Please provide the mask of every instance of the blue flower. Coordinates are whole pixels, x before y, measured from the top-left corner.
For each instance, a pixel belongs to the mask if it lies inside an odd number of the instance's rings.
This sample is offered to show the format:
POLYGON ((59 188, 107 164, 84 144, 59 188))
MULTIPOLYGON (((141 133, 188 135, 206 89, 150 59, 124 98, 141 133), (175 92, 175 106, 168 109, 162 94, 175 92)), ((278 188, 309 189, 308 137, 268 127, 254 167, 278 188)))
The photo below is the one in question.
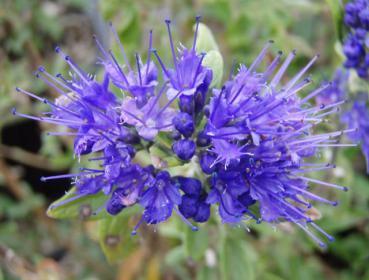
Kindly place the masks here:
POLYGON ((366 59, 367 51, 366 47, 367 45, 366 39, 369 28, 369 4, 367 0, 353 0, 355 1, 348 2, 345 7, 344 22, 350 29, 350 30, 344 42, 343 47, 343 51, 347 58, 347 59, 344 65, 347 68, 354 68, 360 78, 367 79, 368 77, 369 61, 366 59))
POLYGON ((141 59, 137 52, 135 56, 137 71, 134 72, 125 53, 124 47, 121 42, 114 27, 110 24, 112 32, 120 48, 121 54, 123 55, 125 64, 129 70, 127 71, 121 66, 112 52, 107 52, 102 46, 95 36, 95 40, 103 56, 100 62, 104 67, 107 74, 112 80, 113 84, 119 88, 132 94, 139 108, 145 105, 149 97, 152 96, 157 85, 158 72, 156 66, 151 60, 152 36, 152 31, 150 31, 147 61, 144 65, 141 59))
POLYGON ((341 119, 343 123, 347 125, 349 129, 354 130, 347 135, 353 141, 361 144, 362 151, 366 159, 367 171, 369 174, 369 111, 367 107, 367 98, 366 93, 360 95, 353 103, 351 109, 343 114, 341 119))
POLYGON ((143 194, 140 203, 145 209, 143 216, 143 218, 147 223, 152 224, 156 224, 162 222, 166 220, 170 217, 175 206, 181 203, 181 197, 178 186, 174 185, 168 172, 164 171, 160 171, 156 176, 155 180, 151 184, 148 188, 143 194))
MULTIPOLYGON (((210 220, 212 206, 216 208, 223 223, 241 223, 253 219, 258 223, 264 221, 273 224, 286 221, 296 224, 323 247, 324 243, 315 233, 320 233, 329 240, 334 239, 311 220, 308 211, 314 201, 334 206, 338 203, 316 195, 309 188, 313 184, 346 191, 344 187, 308 177, 305 173, 331 169, 335 165, 324 163, 311 163, 311 159, 323 148, 350 145, 337 143, 335 138, 347 132, 356 140, 360 140, 367 155, 369 148, 366 123, 358 116, 369 118, 369 114, 362 103, 355 103, 352 112, 346 116, 350 129, 327 133, 313 134, 313 128, 328 116, 337 112, 339 106, 344 103, 342 84, 346 77, 339 72, 333 83, 325 83, 301 98, 298 93, 311 84, 311 79, 305 75, 319 56, 314 56, 312 60, 287 82, 282 82, 288 67, 297 54, 294 50, 283 60, 283 55, 280 51, 263 71, 260 67, 273 41, 268 42, 250 66, 241 64, 238 69, 221 88, 209 89, 212 79, 212 70, 202 64, 206 54, 195 51, 199 21, 197 16, 195 36, 191 49, 183 47, 176 53, 170 27, 170 20, 166 21, 173 67, 166 66, 152 45, 152 31, 150 33, 147 57, 144 64, 139 54, 135 55, 136 67, 134 71, 127 58, 124 49, 113 26, 112 31, 125 62, 121 65, 113 53, 104 49, 95 37, 102 56, 99 62, 103 65, 104 78, 101 83, 92 75, 85 72, 67 55, 60 48, 56 49, 70 67, 72 73, 69 79, 59 74, 55 77, 40 68, 37 75, 62 96, 53 101, 43 99, 30 92, 21 89, 17 90, 50 106, 50 111, 39 117, 26 115, 13 110, 14 115, 67 127, 68 131, 48 133, 54 135, 72 136, 74 140, 74 152, 77 156, 86 158, 99 168, 81 167, 80 172, 41 178, 45 180, 72 178, 76 187, 69 197, 51 206, 58 207, 73 201, 100 193, 106 196, 105 202, 93 211, 94 215, 104 210, 111 215, 117 215, 129 207, 138 206, 142 207, 142 216, 131 233, 135 234, 142 223, 157 224, 168 220, 174 213, 193 229, 198 229, 190 220, 200 223, 210 220), (115 87, 123 91, 122 96, 114 96, 109 87, 115 87), (163 79, 158 77, 157 63, 163 71, 163 79), (317 106, 309 104, 312 99, 318 100, 317 106), (362 129, 357 132, 353 127, 355 123, 362 129), (156 58, 154 62, 151 58, 152 52, 156 58), (171 177, 172 171, 179 176, 171 177), (146 159, 141 158, 149 153, 146 159)), ((365 48, 362 41, 367 25, 365 11, 358 14, 358 2, 354 5, 346 5, 347 21, 352 27, 360 25, 355 36, 349 37, 344 48, 350 67, 355 67, 365 75, 366 59, 365 48)))

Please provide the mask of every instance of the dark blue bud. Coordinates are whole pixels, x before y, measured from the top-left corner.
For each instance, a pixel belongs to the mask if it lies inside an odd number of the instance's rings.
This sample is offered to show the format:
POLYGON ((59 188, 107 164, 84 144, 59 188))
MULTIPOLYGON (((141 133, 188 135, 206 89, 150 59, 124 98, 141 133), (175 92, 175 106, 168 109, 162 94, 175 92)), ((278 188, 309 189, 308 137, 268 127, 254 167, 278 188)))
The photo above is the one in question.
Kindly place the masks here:
POLYGON ((181 95, 179 98, 179 107, 182 112, 185 112, 191 115, 192 115, 194 111, 193 102, 193 97, 191 96, 181 95))
POLYGON ((348 14, 353 15, 357 13, 358 11, 358 7, 354 4, 356 3, 347 3, 345 7, 345 13, 348 14))
POLYGON ((196 214, 193 218, 194 221, 202 223, 207 221, 209 219, 210 215, 210 205, 204 202, 202 202, 198 205, 198 209, 196 214))
POLYGON ((134 147, 130 145, 127 145, 126 149, 128 153, 131 158, 134 158, 136 154, 136 151, 134 147))
POLYGON ((116 215, 122 211, 125 207, 125 205, 123 205, 122 198, 124 195, 124 190, 122 189, 116 189, 113 193, 107 204, 106 209, 108 213, 112 215, 116 215))
POLYGON ((180 140, 181 138, 181 133, 179 131, 175 130, 174 129, 171 133, 171 138, 174 140, 180 140))
POLYGON ((344 63, 344 67, 349 68, 355 68, 359 66, 360 64, 360 60, 358 59, 347 59, 344 63))
POLYGON ((362 26, 363 27, 367 30, 369 30, 369 10, 367 9, 363 9, 365 10, 360 11, 359 16, 360 21, 362 26))
POLYGON ((140 142, 140 139, 137 133, 134 131, 126 127, 121 127, 120 135, 122 139, 125 143, 132 144, 136 144, 140 142))
POLYGON ((363 40, 364 40, 367 34, 367 30, 366 30, 363 28, 357 28, 355 31, 355 35, 358 39, 363 40))
POLYGON ((353 38, 352 38, 345 42, 345 43, 343 47, 343 51, 348 58, 350 59, 354 59, 354 60, 358 59, 364 55, 365 53, 364 47, 362 45, 359 41, 353 38))
POLYGON ((254 204, 256 201, 251 197, 249 192, 246 192, 244 193, 238 197, 239 202, 243 205, 243 206, 248 207, 254 204))
POLYGON ((196 150, 196 146, 194 142, 191 140, 184 139, 175 142, 172 147, 173 152, 182 160, 190 160, 193 156, 194 155, 196 150))
POLYGON ((198 179, 179 176, 179 177, 176 178, 178 182, 180 185, 180 189, 185 193, 192 196, 199 197, 201 193, 202 189, 202 187, 201 183, 198 179))
POLYGON ((203 147, 209 146, 211 142, 211 139, 207 136, 205 131, 201 131, 201 133, 200 131, 197 137, 197 141, 196 142, 198 146, 203 147))
POLYGON ((200 165, 204 173, 209 174, 213 173, 215 170, 215 165, 213 165, 214 161, 216 160, 216 156, 213 155, 209 153, 203 153, 200 157, 200 165))
POLYGON ((369 67, 369 53, 367 54, 366 55, 364 61, 366 67, 369 67))
POLYGON ((181 203, 178 207, 179 211, 182 213, 185 218, 190 218, 196 215, 198 209, 199 203, 198 199, 189 195, 185 195, 181 197, 183 198, 182 199, 181 203))
POLYGON ((187 113, 183 112, 179 113, 173 118, 173 124, 178 131, 183 135, 186 137, 191 137, 195 129, 193 118, 192 116, 187 113))
POLYGON ((365 67, 361 67, 357 69, 357 73, 359 77, 364 79, 368 78, 368 68, 364 66, 365 67))
POLYGON ((200 91, 197 91, 194 96, 195 108, 195 112, 198 113, 202 110, 205 104, 205 96, 207 96, 200 91))
POLYGON ((347 26, 354 27, 352 28, 358 27, 359 23, 359 20, 357 16, 356 15, 346 14, 345 14, 344 18, 344 22, 347 26))

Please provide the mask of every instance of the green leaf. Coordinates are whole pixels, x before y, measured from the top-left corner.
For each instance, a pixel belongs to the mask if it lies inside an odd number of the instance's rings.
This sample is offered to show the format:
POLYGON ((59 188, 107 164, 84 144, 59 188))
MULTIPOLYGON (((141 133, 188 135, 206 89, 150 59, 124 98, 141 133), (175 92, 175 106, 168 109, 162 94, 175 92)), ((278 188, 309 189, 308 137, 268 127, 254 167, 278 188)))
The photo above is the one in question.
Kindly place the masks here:
POLYGON ((186 255, 196 261, 200 260, 204 256, 205 252, 208 247, 208 232, 206 227, 202 227, 197 231, 196 232, 192 231, 189 227, 186 227, 184 238, 184 246, 186 255))
POLYGON ((202 64, 208 67, 213 71, 213 79, 211 87, 219 87, 221 83, 222 79, 224 63, 221 53, 219 52, 219 48, 210 29, 204 24, 200 23, 199 25, 197 41, 196 46, 196 52, 205 52, 206 55, 202 64))
POLYGON ((203 65, 208 67, 212 70, 213 74, 213 79, 211 85, 211 87, 218 87, 221 85, 223 73, 224 64, 222 56, 219 51, 213 50, 208 52, 204 58, 203 63, 203 65))
POLYGON ((110 215, 103 219, 99 221, 98 228, 99 243, 109 263, 113 263, 121 259, 130 254, 135 247, 138 239, 131 235, 132 226, 129 224, 131 216, 139 211, 139 206, 134 206, 125 209, 119 214, 115 216, 110 215))
POLYGON ((211 30, 204 24, 200 22, 198 29, 197 39, 196 46, 196 51, 199 52, 208 52, 214 50, 219 51, 219 48, 216 42, 211 30))
POLYGON ((343 39, 343 9, 341 4, 339 0, 326 0, 329 6, 331 11, 332 17, 334 23, 338 38, 342 43, 343 39))
POLYGON ((59 206, 55 206, 76 195, 74 186, 69 192, 59 199, 50 205, 47 211, 47 215, 52 218, 60 219, 75 218, 80 217, 85 220, 97 220, 109 216, 105 210, 100 212, 96 215, 92 215, 93 211, 95 211, 101 206, 102 206, 107 199, 107 196, 101 192, 93 195, 88 195, 71 201, 66 203, 59 206))
POLYGON ((255 279, 255 263, 256 257, 252 247, 247 244, 245 240, 241 239, 239 235, 238 236, 226 237, 220 249, 219 256, 221 275, 222 275, 221 279, 238 280, 241 274, 243 278, 250 280, 255 279))

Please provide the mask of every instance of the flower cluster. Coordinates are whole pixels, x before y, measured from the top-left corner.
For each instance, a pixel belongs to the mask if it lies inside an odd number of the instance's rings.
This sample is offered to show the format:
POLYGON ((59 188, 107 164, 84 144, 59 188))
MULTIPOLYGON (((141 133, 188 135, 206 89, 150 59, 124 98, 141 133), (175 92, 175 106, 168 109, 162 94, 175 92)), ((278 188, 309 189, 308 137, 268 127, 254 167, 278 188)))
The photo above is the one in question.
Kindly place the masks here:
POLYGON ((343 46, 343 50, 346 57, 345 67, 355 69, 358 75, 362 78, 366 79, 368 78, 369 60, 369 54, 367 49, 368 45, 367 34, 369 30, 369 0, 355 0, 346 4, 345 9, 344 21, 346 25, 350 28, 350 32, 348 34, 343 46))
POLYGON ((21 89, 17 90, 51 106, 40 118, 12 111, 16 115, 69 128, 68 132, 49 132, 49 135, 69 135, 74 137, 74 151, 77 157, 87 157, 97 168, 82 167, 79 173, 41 178, 45 180, 64 178, 75 178, 75 190, 69 198, 53 204, 52 208, 99 193, 106 195, 106 202, 93 212, 105 211, 115 216, 126 208, 138 205, 142 208, 142 215, 133 231, 134 235, 141 223, 156 224, 165 221, 174 213, 193 229, 198 230, 194 223, 206 222, 210 217, 212 204, 217 210, 223 223, 241 223, 251 219, 275 224, 284 221, 292 222, 305 231, 321 246, 326 245, 314 232, 320 233, 329 240, 334 239, 318 226, 309 215, 312 201, 334 205, 338 203, 316 195, 311 189, 313 184, 346 191, 347 188, 308 177, 304 174, 335 168, 333 164, 315 163, 310 160, 323 147, 341 146, 334 138, 355 129, 313 135, 312 129, 324 121, 326 116, 333 114, 344 101, 325 99, 318 105, 310 105, 310 101, 330 87, 330 83, 323 84, 302 98, 297 95, 313 81, 305 75, 319 56, 314 57, 309 63, 287 82, 283 82, 286 70, 296 55, 294 50, 283 60, 282 51, 269 63, 265 70, 259 70, 273 42, 268 42, 255 60, 249 67, 242 65, 221 88, 210 89, 213 75, 212 69, 204 64, 205 53, 198 53, 196 46, 200 18, 197 16, 195 33, 192 47, 176 49, 172 37, 170 21, 166 20, 172 59, 171 65, 165 64, 157 51, 152 46, 154 40, 150 31, 146 62, 136 53, 134 68, 130 63, 113 27, 112 32, 118 42, 124 61, 123 65, 112 52, 105 50, 95 37, 101 56, 99 62, 103 67, 104 77, 102 82, 98 82, 94 76, 84 71, 58 47, 55 51, 63 57, 73 73, 69 78, 59 75, 53 76, 40 67, 37 76, 59 93, 60 97, 53 102, 21 89), (112 88, 117 88, 122 92, 118 95, 112 93, 112 88), (141 155, 151 160, 151 164, 145 164, 141 155))
POLYGON ((348 85, 349 71, 341 68, 338 68, 335 73, 332 80, 331 85, 331 86, 327 88, 320 94, 316 97, 315 101, 319 104, 328 104, 344 100, 346 97, 348 89, 348 85))
POLYGON ((367 107, 368 98, 366 93, 364 94, 359 94, 358 98, 353 102, 351 110, 347 111, 342 115, 341 120, 344 123, 350 128, 356 128, 358 129, 348 134, 348 137, 354 142, 360 143, 361 145, 362 152, 366 160, 367 173, 369 173, 369 111, 367 107))

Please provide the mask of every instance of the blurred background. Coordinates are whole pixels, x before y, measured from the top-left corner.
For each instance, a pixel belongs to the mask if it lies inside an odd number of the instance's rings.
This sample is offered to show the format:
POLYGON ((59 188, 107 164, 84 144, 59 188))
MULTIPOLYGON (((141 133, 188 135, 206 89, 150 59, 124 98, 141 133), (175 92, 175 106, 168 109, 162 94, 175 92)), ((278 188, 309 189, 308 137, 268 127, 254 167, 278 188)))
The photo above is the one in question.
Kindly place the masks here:
POLYGON ((106 23, 112 21, 132 60, 134 52, 147 52, 148 30, 154 28, 154 45, 165 57, 169 48, 163 20, 169 16, 174 22, 175 40, 187 44, 192 41, 194 18, 198 13, 203 16, 203 20, 213 31, 225 61, 225 77, 230 70, 233 61, 250 64, 267 40, 272 39, 276 42, 272 52, 298 50, 298 58, 288 71, 293 74, 317 52, 322 55, 311 72, 316 84, 331 77, 342 61, 337 52, 337 36, 328 0, 195 0, 191 1, 149 0, 112 0, 108 1, 86 0, 45 1, 39 0, 0 0, 0 223, 0 279, 115 279, 119 280, 140 279, 260 279, 272 280, 291 279, 369 279, 369 178, 365 173, 365 162, 358 148, 325 151, 320 158, 336 160, 338 167, 324 179, 351 187, 348 193, 328 192, 328 196, 341 200, 338 207, 320 205, 316 216, 321 218, 318 223, 337 239, 325 250, 321 250, 296 228, 286 225, 274 229, 268 225, 253 226, 249 229, 211 224, 192 234, 174 219, 157 230, 150 229, 141 237, 132 237, 122 241, 117 253, 124 259, 117 263, 109 263, 99 245, 99 238, 94 221, 70 220, 54 220, 47 217, 45 212, 50 203, 64 194, 71 187, 68 180, 41 182, 39 177, 66 173, 75 167, 70 139, 45 136, 45 132, 52 130, 52 126, 14 117, 9 112, 14 106, 26 114, 38 114, 44 105, 14 91, 17 86, 52 99, 57 95, 32 74, 42 64, 53 74, 68 71, 62 59, 55 54, 54 48, 57 43, 78 62, 81 67, 93 73, 98 73, 97 56, 98 52, 91 35, 96 34, 105 46, 116 49, 106 23))

